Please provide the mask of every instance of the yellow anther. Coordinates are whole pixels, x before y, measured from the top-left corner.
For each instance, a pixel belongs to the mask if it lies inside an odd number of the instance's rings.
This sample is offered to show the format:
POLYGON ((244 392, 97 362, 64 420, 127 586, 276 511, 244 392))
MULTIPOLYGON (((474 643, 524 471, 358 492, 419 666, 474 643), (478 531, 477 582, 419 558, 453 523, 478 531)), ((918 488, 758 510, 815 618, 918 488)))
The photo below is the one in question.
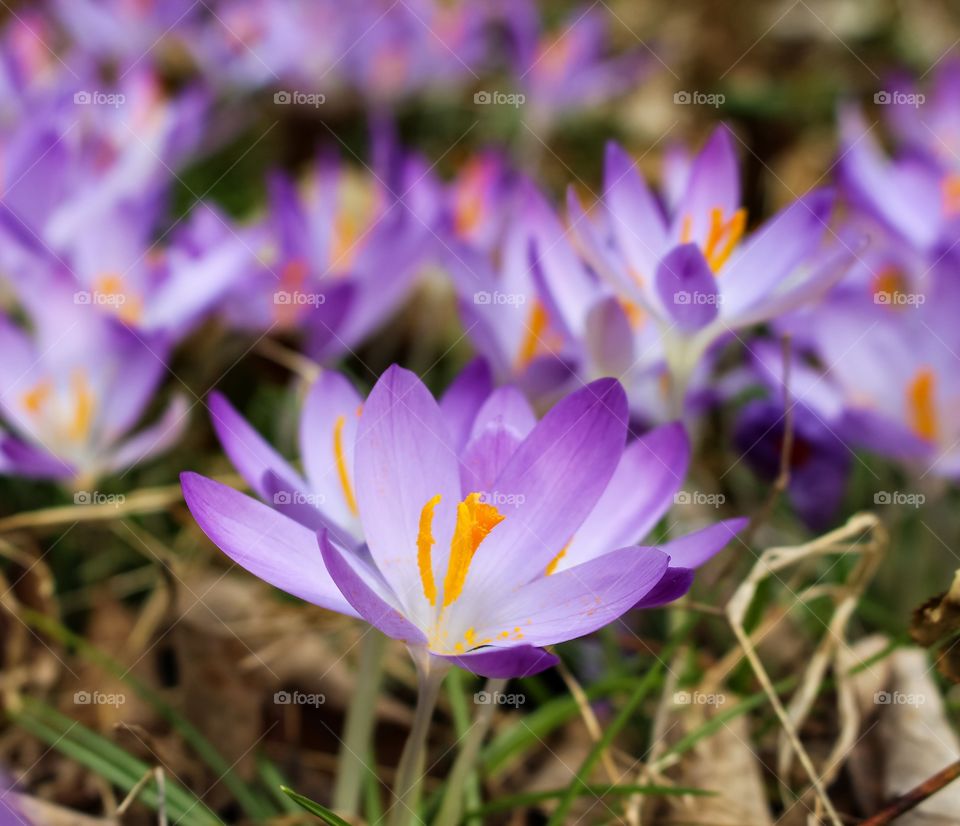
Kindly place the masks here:
POLYGON ((937 439, 939 428, 935 397, 936 387, 936 380, 934 372, 928 366, 919 370, 907 388, 907 398, 908 412, 911 428, 920 438, 930 441, 937 439))
POLYGON ((35 386, 25 393, 22 398, 23 403, 29 413, 33 415, 38 415, 45 401, 49 398, 52 391, 52 386, 49 380, 40 380, 35 386))
POLYGON ((737 210, 728 222, 724 222, 722 210, 714 207, 711 211, 711 223, 708 237, 703 249, 705 257, 714 273, 718 272, 726 262, 743 235, 746 227, 746 210, 742 208, 737 210))
POLYGON ((422 509, 419 521, 417 540, 417 559, 424 595, 431 605, 436 605, 437 592, 432 565, 432 547, 435 542, 432 532, 432 525, 435 507, 441 501, 441 495, 437 494, 425 504, 422 509))
POLYGON ((549 317, 545 307, 539 300, 535 300, 526 325, 526 331, 517 355, 516 364, 518 369, 524 368, 532 361, 543 341, 543 337, 547 330, 549 322, 549 317))
POLYGON ((72 385, 74 400, 74 412, 72 421, 68 429, 68 436, 75 441, 81 441, 88 436, 92 422, 94 407, 94 398, 88 381, 85 372, 78 370, 73 375, 72 385))
POLYGON ((572 542, 572 538, 551 560, 546 567, 545 572, 546 577, 553 574, 562 560, 566 556, 570 543, 572 542))
POLYGON ((479 493, 471 493, 457 507, 456 524, 450 550, 450 555, 444 585, 443 607, 448 607, 460 596, 475 552, 487 535, 505 518, 494 506, 481 502, 479 493))
POLYGON ((347 465, 343 443, 343 430, 346 420, 346 416, 340 415, 335 422, 333 432, 333 446, 337 471, 344 499, 351 514, 357 517, 358 511, 356 500, 352 486, 347 465))

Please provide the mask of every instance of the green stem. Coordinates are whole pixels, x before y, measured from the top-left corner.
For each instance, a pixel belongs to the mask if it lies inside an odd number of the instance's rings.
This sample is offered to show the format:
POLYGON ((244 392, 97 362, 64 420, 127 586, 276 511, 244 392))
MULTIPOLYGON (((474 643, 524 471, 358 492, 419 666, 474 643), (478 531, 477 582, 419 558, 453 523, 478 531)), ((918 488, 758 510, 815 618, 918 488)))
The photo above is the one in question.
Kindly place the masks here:
POLYGON ((496 707, 495 697, 502 693, 507 683, 506 679, 488 679, 483 692, 489 701, 480 706, 475 721, 466 734, 451 771, 439 814, 434 822, 435 826, 456 826, 460 821, 465 798, 464 785, 475 765, 481 746, 490 727, 496 707))
POLYGON ((433 657, 424 649, 411 649, 411 653, 417 666, 418 682, 418 695, 413 723, 398 764, 394 792, 394 800, 391 807, 390 826, 408 826, 416 813, 425 757, 427 735, 442 683, 450 666, 442 660, 433 657))
POLYGON ((360 659, 355 693, 349 706, 345 723, 344 735, 338 758, 338 769, 333 796, 333 809, 349 818, 358 815, 362 784, 367 770, 367 760, 370 755, 372 746, 371 740, 375 719, 376 701, 382 681, 384 654, 388 638, 374 629, 370 629, 361 640, 360 659))

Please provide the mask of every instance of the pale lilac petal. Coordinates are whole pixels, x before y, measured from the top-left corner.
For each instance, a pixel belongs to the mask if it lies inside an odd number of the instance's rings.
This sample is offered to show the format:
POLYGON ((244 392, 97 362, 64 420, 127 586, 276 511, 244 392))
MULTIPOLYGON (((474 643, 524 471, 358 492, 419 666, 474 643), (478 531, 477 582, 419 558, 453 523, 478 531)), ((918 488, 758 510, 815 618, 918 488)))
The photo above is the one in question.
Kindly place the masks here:
POLYGON ((377 566, 404 606, 406 615, 419 625, 424 625, 431 608, 423 592, 417 561, 417 541, 422 510, 438 494, 441 498, 434 511, 431 533, 435 539, 432 555, 435 582, 442 582, 445 575, 457 504, 460 499, 459 467, 441 411, 432 396, 414 373, 391 365, 371 391, 360 419, 356 447, 356 494, 365 537, 377 566))
POLYGON ((663 258, 656 271, 656 290, 664 309, 680 329, 690 332, 696 331, 713 321, 717 316, 720 301, 717 280, 699 247, 695 244, 681 244, 663 258))
POLYGON ((502 594, 500 599, 478 615, 476 635, 480 639, 489 638, 495 640, 505 632, 526 644, 540 646, 558 643, 588 634, 610 623, 632 608, 657 586, 667 572, 669 561, 667 554, 651 548, 628 547, 617 550, 569 569, 541 577, 511 593, 502 594))
POLYGON ((671 507, 674 496, 684 482, 690 459, 690 444, 682 424, 674 423, 656 429, 628 445, 609 484, 595 507, 579 529, 558 566, 559 570, 577 565, 617 548, 641 541, 671 507))
POLYGON ((513 497, 518 506, 505 512, 506 518, 486 538, 475 556, 466 584, 467 590, 483 592, 522 585, 542 573, 550 561, 570 540, 594 506, 612 477, 623 451, 628 415, 626 399, 622 388, 614 379, 601 379, 566 397, 545 416, 518 448, 494 486, 500 494, 513 497))
POLYGON ((595 302, 588 312, 585 331, 584 342, 590 361, 601 374, 620 376, 625 375, 635 363, 634 331, 621 303, 615 296, 609 296, 595 302))
POLYGON ((263 499, 269 501, 269 494, 264 483, 267 472, 273 472, 289 486, 301 491, 307 487, 300 475, 235 409, 221 393, 215 392, 209 396, 208 406, 212 425, 222 447, 233 465, 254 492, 263 499))
POLYGON ((269 584, 304 600, 328 609, 351 616, 357 616, 327 572, 318 549, 315 533, 267 506, 233 489, 194 473, 187 472, 181 475, 184 498, 194 518, 208 538, 236 563, 269 584))
POLYGON ((451 433, 452 444, 458 452, 466 445, 478 411, 493 389, 492 371, 488 362, 481 358, 476 358, 464 368, 439 400, 440 409, 451 433))
POLYGON ((464 496, 477 492, 484 494, 483 501, 496 505, 500 497, 508 497, 509 493, 496 491, 497 480, 522 441, 522 437, 511 428, 501 423, 491 423, 478 435, 473 437, 461 455, 460 466, 461 489, 464 496))
POLYGON ((738 163, 731 135, 727 127, 721 125, 713 133, 700 153, 693 161, 687 182, 687 189, 677 206, 677 212, 672 229, 674 240, 683 238, 685 225, 689 217, 689 232, 688 239, 698 244, 705 244, 710 228, 712 210, 719 208, 725 220, 729 220, 740 206, 740 187, 738 163))
POLYGON ((520 439, 525 438, 533 429, 537 422, 536 416, 524 394, 514 386, 504 386, 493 391, 476 413, 470 436, 471 440, 485 431, 491 424, 506 427, 520 439))
POLYGON ((0 474, 8 474, 37 479, 67 480, 74 478, 78 474, 78 469, 44 450, 24 442, 8 434, 0 433, 0 474))
POLYGON ((301 415, 299 437, 301 455, 310 490, 322 498, 321 508, 336 524, 349 525, 357 520, 355 480, 355 446, 362 401, 361 397, 346 377, 332 370, 324 370, 309 389, 301 415))
POLYGON ((834 198, 830 191, 818 190, 807 194, 781 211, 756 232, 733 257, 723 269, 722 282, 724 302, 722 311, 726 318, 752 307, 766 296, 785 285, 786 279, 817 250, 827 229, 834 198))
POLYGON ((418 628, 405 618, 396 598, 377 572, 348 551, 340 549, 329 537, 325 530, 318 534, 319 547, 327 570, 345 598, 361 617, 387 636, 413 644, 425 644, 426 638, 418 628))
POLYGON ((604 175, 604 194, 609 213, 611 229, 617 244, 624 254, 635 277, 652 279, 659 259, 667 243, 667 230, 662 210, 630 157, 616 143, 608 143, 606 149, 604 175))
POLYGON ((670 556, 670 568, 686 568, 695 569, 703 564, 730 543, 746 526, 749 520, 745 518, 736 518, 719 522, 656 547, 670 556))
POLYGON ((486 647, 469 654, 458 656, 444 656, 440 657, 480 676, 495 679, 505 679, 529 677, 541 672, 558 664, 559 658, 544 650, 527 645, 518 645, 504 648, 486 647))
POLYGON ((295 487, 272 471, 267 471, 263 478, 263 484, 266 494, 264 498, 274 509, 303 525, 316 533, 323 530, 327 530, 335 542, 352 551, 357 551, 360 546, 357 538, 346 529, 329 518, 322 510, 323 502, 320 496, 295 487))
POLYGON ((185 396, 175 396, 159 420, 136 433, 111 451, 109 458, 104 467, 105 473, 116 472, 149 459, 173 447, 179 440, 188 423, 189 404, 185 396))

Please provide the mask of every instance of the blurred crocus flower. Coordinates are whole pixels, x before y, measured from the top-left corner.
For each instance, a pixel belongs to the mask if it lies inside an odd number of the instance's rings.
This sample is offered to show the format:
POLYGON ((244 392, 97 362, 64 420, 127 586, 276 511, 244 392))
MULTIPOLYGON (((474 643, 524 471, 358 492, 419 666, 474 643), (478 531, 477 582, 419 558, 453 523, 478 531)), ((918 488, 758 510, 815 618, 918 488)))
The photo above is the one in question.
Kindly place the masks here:
POLYGON ((960 303, 960 292, 952 279, 937 280, 926 294, 917 294, 911 303, 875 302, 874 296, 840 293, 819 307, 782 319, 779 325, 792 333, 804 352, 812 353, 816 361, 803 367, 805 372, 815 376, 799 398, 848 443, 914 465, 921 473, 955 479, 960 472, 960 425, 953 411, 960 394, 960 373, 957 368, 960 339, 957 334, 956 316, 960 303))
POLYGON ((33 256, 22 257, 19 264, 11 269, 11 282, 15 291, 26 304, 51 281, 74 292, 74 300, 118 319, 143 334, 163 334, 172 342, 186 336, 243 274, 251 251, 212 206, 199 205, 184 222, 174 227, 159 245, 152 242, 152 216, 114 210, 76 239, 69 256, 51 256, 40 250, 33 256))
POLYGON ((891 158, 884 150, 876 127, 869 124, 856 106, 845 106, 840 113, 841 144, 838 165, 841 180, 854 205, 879 221, 884 229, 932 260, 952 251, 960 224, 960 61, 948 60, 939 67, 927 95, 909 80, 893 79, 885 90, 875 93, 875 102, 882 106, 882 115, 897 141, 897 153, 891 158))
POLYGON ((572 113, 599 106, 635 87, 650 63, 647 53, 638 49, 619 55, 611 54, 610 15, 603 9, 592 6, 574 8, 565 19, 549 30, 544 30, 536 3, 510 0, 504 13, 511 40, 513 65, 517 88, 524 94, 525 119, 537 127, 547 127, 554 121, 572 113))
POLYGON ((389 636, 483 675, 508 677, 535 673, 557 662, 543 647, 592 632, 634 607, 650 607, 674 600, 689 589, 695 568, 722 548, 743 525, 743 520, 724 521, 656 548, 635 546, 668 509, 684 475, 690 450, 680 425, 665 427, 625 446, 627 405, 622 389, 611 379, 595 382, 561 400, 539 423, 521 394, 510 386, 491 392, 489 375, 475 365, 437 402, 414 374, 393 366, 380 378, 365 403, 342 377, 326 372, 310 391, 300 428, 305 477, 287 463, 221 400, 213 410, 218 433, 235 464, 267 505, 192 472, 183 475, 184 498, 202 529, 235 562, 279 588, 328 609, 363 618, 389 636))
POLYGON ((767 391, 767 397, 748 401, 739 413, 733 441, 744 460, 763 481, 772 482, 780 473, 787 436, 788 417, 785 403, 789 404, 790 450, 787 456, 789 479, 786 493, 796 513, 814 531, 826 530, 839 513, 854 457, 843 399, 834 387, 806 364, 800 351, 791 358, 788 396, 784 396, 784 363, 782 351, 769 341, 752 341, 750 345, 750 378, 767 391))
POLYGON ((309 334, 308 349, 316 358, 327 358, 353 347, 388 317, 408 293, 424 251, 426 224, 381 177, 357 171, 325 158, 312 169, 302 189, 280 172, 271 177, 268 209, 263 219, 244 231, 245 242, 249 250, 247 276, 239 282, 226 311, 232 322, 256 329, 304 330, 309 334))
POLYGON ((156 55, 164 53, 164 41, 175 40, 181 32, 187 31, 200 14, 201 6, 191 0, 55 0, 51 4, 57 18, 71 34, 78 49, 101 60, 111 60, 126 68, 135 66, 144 60, 155 60, 156 55))
POLYGON ((592 266, 608 281, 627 306, 636 306, 655 318, 669 370, 674 415, 681 414, 693 373, 710 347, 736 329, 766 321, 798 306, 815 302, 841 275, 854 249, 844 242, 822 249, 833 201, 832 193, 816 189, 799 198, 755 231, 747 235, 747 213, 741 204, 738 164, 728 129, 718 127, 699 154, 687 160, 674 154, 669 166, 664 199, 660 200, 651 192, 629 156, 613 143, 607 148, 603 202, 597 220, 591 220, 574 198, 571 223, 592 266))
POLYGON ((69 97, 41 107, 7 137, 2 162, 6 190, 0 209, 0 226, 6 245, 15 245, 32 254, 69 255, 80 238, 117 209, 159 217, 172 174, 200 142, 207 102, 206 94, 194 88, 169 98, 156 76, 147 70, 137 70, 126 76, 121 83, 102 89, 78 86, 69 97))
POLYGON ((8 318, 0 318, 0 348, 4 355, 0 369, 0 412, 9 432, 0 436, 0 468, 3 472, 30 477, 56 479, 80 486, 112 473, 122 471, 171 447, 186 424, 186 401, 176 396, 157 421, 134 433, 166 372, 167 344, 160 338, 137 335, 117 321, 74 299, 73 293, 49 287, 26 308, 33 328, 30 334, 8 318))

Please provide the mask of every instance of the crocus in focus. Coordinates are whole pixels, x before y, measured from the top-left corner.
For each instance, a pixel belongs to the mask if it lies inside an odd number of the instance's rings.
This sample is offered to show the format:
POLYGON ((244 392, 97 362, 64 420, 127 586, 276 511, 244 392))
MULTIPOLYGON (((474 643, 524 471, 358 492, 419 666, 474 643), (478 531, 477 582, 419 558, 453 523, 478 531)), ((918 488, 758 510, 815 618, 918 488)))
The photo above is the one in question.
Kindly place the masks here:
POLYGON ((220 437, 256 492, 274 502, 276 509, 194 473, 183 475, 185 500, 202 529, 235 562, 283 590, 326 608, 362 618, 410 648, 487 676, 508 677, 535 673, 557 662, 543 647, 592 632, 632 608, 659 605, 677 598, 691 586, 693 569, 722 548, 743 524, 740 520, 725 521, 656 548, 634 545, 669 507, 688 460, 687 441, 679 425, 667 426, 625 447, 627 406, 622 388, 612 379, 599 380, 564 398, 538 423, 520 393, 509 387, 491 392, 479 406, 489 381, 478 369, 456 384, 438 404, 414 374, 394 366, 383 375, 364 404, 343 378, 322 377, 309 396, 301 428, 306 480, 234 414, 220 415, 220 437), (362 531, 364 545, 353 546, 350 530, 362 531))

